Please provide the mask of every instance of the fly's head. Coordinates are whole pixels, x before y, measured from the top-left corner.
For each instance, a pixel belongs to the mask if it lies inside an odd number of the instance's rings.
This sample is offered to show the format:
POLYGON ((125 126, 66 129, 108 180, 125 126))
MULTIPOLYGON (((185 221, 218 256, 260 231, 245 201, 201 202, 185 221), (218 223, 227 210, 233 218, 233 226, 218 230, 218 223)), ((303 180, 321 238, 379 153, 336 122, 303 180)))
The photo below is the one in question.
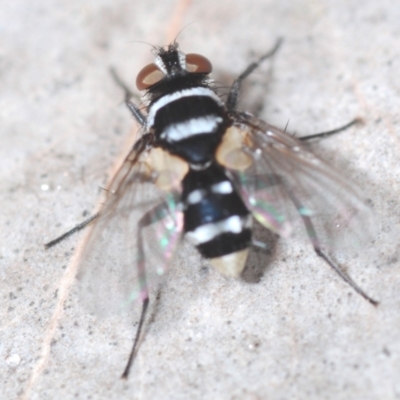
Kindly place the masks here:
POLYGON ((136 85, 139 90, 150 90, 157 85, 158 86, 163 83, 178 81, 181 78, 192 77, 204 77, 211 73, 212 66, 209 60, 205 57, 196 53, 186 54, 180 51, 177 42, 169 45, 165 48, 161 47, 156 49, 154 63, 145 66, 139 73, 136 80, 136 85))
POLYGON ((155 61, 155 65, 161 70, 164 75, 171 77, 182 75, 186 73, 186 55, 180 51, 178 45, 174 43, 165 48, 161 48, 157 50, 155 61))

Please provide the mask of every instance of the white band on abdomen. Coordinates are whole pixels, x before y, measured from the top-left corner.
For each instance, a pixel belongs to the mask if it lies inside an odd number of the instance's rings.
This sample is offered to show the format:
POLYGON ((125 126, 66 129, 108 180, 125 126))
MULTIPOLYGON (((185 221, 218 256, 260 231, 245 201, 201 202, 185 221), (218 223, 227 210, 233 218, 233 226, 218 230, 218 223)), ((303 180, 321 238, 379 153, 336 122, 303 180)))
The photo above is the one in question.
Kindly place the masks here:
POLYGON ((252 224, 252 220, 250 215, 245 217, 233 216, 230 217, 221 221, 205 224, 199 227, 192 231, 187 232, 186 236, 194 245, 198 245, 207 242, 224 233, 233 233, 237 234, 243 231, 244 228, 250 228, 252 224))

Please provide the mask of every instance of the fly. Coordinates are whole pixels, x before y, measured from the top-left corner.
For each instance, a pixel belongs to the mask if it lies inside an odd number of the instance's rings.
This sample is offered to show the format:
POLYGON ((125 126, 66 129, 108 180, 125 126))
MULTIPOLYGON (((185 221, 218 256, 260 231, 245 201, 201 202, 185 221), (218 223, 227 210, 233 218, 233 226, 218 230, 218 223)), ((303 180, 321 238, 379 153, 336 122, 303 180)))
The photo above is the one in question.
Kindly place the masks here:
POLYGON ((281 43, 279 39, 273 49, 247 68, 232 84, 225 103, 218 94, 210 77, 212 66, 208 59, 198 54, 183 54, 176 42, 168 46, 154 48, 155 61, 142 69, 137 76, 136 86, 142 92, 146 113, 131 101, 132 93, 114 73, 114 77, 125 92, 125 104, 142 128, 141 134, 108 187, 106 202, 99 212, 60 237, 46 244, 48 249, 93 221, 82 259, 82 267, 78 277, 84 290, 84 295, 90 298, 96 311, 115 312, 139 299, 142 304, 141 315, 131 353, 122 377, 127 378, 135 356, 149 303, 149 288, 166 270, 182 239, 186 238, 222 275, 238 278, 244 268, 251 245, 266 246, 252 238, 254 220, 279 236, 289 237, 296 218, 302 222, 316 254, 359 294, 374 305, 379 304, 362 290, 332 257, 335 240, 349 231, 353 237, 362 237, 364 233, 363 222, 369 211, 368 206, 351 184, 342 178, 303 145, 303 141, 333 134, 355 124, 356 120, 339 129, 298 139, 248 113, 237 111, 241 83, 266 59, 275 54, 281 43), (289 208, 295 209, 295 218, 288 212, 289 208), (151 241, 146 233, 150 228, 152 232, 151 241))

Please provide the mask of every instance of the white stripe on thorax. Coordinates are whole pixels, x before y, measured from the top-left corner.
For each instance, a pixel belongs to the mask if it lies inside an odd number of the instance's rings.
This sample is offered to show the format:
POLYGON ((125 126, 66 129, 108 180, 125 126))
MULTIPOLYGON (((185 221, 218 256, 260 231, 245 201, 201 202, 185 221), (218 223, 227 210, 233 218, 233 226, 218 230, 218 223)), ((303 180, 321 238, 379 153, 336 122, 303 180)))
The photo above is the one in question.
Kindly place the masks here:
POLYGON ((186 121, 170 125, 165 128, 161 135, 161 139, 165 139, 169 142, 176 142, 190 137, 201 134, 209 134, 215 132, 216 128, 217 128, 219 123, 222 122, 222 118, 217 116, 210 115, 199 118, 193 118, 186 121))
POLYGON ((224 233, 241 233, 244 228, 250 228, 252 224, 252 219, 250 214, 246 217, 232 216, 228 218, 221 221, 210 223, 205 224, 199 227, 192 231, 187 232, 186 235, 189 241, 196 245, 202 244, 207 242, 224 233))
POLYGON ((153 127, 155 117, 158 111, 166 105, 177 100, 181 98, 195 96, 204 96, 209 97, 213 99, 220 105, 222 105, 221 99, 211 90, 212 89, 201 87, 192 88, 186 89, 169 94, 162 97, 151 105, 149 111, 147 118, 147 127, 153 127))

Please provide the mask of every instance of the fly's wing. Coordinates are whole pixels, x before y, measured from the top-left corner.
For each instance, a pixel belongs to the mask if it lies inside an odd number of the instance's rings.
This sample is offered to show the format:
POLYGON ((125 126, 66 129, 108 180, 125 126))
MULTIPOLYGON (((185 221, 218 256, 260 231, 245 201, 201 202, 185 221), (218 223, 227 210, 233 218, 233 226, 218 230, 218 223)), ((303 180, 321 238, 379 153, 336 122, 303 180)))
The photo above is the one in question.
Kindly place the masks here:
POLYGON ((145 134, 136 144, 111 182, 108 188, 106 201, 100 212, 100 214, 87 238, 82 255, 78 277, 81 294, 84 302, 92 312, 102 315, 113 314, 127 308, 135 300, 148 296, 149 287, 155 284, 164 272, 178 245, 183 227, 182 211, 178 209, 180 194, 179 179, 176 175, 177 168, 165 153, 151 147, 145 134))
POLYGON ((255 217, 261 224, 281 236, 289 236, 296 225, 296 221, 302 221, 313 244, 328 252, 345 251, 353 250, 365 244, 370 238, 369 232, 372 224, 372 214, 367 204, 354 187, 289 134, 247 114, 240 114, 236 125, 228 131, 219 151, 220 161, 227 166, 234 181, 244 201, 255 217), (229 144, 224 147, 228 150, 223 155, 224 142, 229 144))

